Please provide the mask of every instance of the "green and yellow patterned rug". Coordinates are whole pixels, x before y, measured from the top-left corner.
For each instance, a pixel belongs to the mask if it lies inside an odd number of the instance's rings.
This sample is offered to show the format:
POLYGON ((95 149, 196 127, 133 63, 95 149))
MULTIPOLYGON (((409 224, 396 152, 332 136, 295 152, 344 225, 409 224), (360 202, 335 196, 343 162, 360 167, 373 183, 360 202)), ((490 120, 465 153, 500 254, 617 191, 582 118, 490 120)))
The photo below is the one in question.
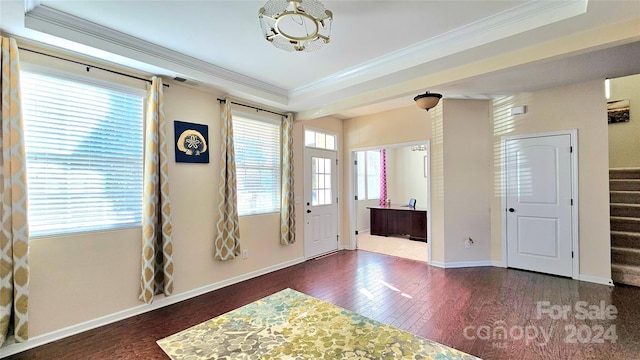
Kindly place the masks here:
POLYGON ((174 360, 225 359, 478 359, 472 356, 441 344, 420 337, 290 289, 286 289, 277 293, 160 340, 156 343, 174 360))

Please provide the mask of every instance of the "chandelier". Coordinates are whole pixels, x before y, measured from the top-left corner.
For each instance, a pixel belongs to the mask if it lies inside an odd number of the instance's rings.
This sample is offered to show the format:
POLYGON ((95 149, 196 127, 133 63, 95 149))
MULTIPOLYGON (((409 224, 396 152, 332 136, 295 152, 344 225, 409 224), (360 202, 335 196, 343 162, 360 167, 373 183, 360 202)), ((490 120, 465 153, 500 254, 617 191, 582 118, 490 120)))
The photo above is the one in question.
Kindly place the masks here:
POLYGON ((259 11, 259 18, 262 30, 266 40, 270 42, 277 48, 288 51, 302 51, 311 52, 319 49, 330 41, 331 27, 333 16, 332 12, 326 9, 323 4, 316 0, 268 0, 259 11))

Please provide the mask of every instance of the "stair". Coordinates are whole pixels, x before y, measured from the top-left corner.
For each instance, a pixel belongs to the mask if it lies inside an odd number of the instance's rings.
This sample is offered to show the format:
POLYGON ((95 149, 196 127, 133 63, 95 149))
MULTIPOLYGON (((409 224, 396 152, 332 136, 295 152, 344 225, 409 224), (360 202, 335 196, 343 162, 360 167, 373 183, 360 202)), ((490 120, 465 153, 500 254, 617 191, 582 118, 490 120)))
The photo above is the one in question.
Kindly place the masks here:
POLYGON ((612 278, 614 282, 636 286, 640 286, 640 168, 627 168, 625 169, 610 169, 609 173, 610 179, 610 210, 612 278))
POLYGON ((640 218, 640 204, 631 204, 611 203, 610 206, 611 216, 616 217, 625 217, 640 218))

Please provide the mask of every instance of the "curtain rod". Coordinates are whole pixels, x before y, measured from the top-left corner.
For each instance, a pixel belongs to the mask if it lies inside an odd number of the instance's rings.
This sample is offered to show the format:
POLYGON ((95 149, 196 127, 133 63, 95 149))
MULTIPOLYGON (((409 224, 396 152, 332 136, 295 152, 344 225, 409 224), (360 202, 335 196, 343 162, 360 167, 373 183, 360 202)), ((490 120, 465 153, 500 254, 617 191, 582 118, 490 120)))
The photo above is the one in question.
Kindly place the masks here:
MULTIPOLYGON (((115 74, 131 78, 144 81, 149 83, 153 82, 151 80, 136 76, 127 74, 120 72, 81 62, 49 54, 29 49, 20 47, 17 49, 21 50, 26 51, 45 56, 77 64, 81 65, 86 66, 87 73, 92 68, 98 69, 104 71, 115 74)), ((166 87, 169 87, 169 84, 162 84, 166 87)))
MULTIPOLYGON (((287 115, 285 114, 279 113, 272 111, 260 108, 253 106, 235 102, 231 101, 231 104, 237 105, 254 109, 258 111, 268 112, 269 113, 282 116, 284 117, 287 115)), ((217 100, 221 103, 226 102, 226 100, 224 99, 217 98, 217 100)))

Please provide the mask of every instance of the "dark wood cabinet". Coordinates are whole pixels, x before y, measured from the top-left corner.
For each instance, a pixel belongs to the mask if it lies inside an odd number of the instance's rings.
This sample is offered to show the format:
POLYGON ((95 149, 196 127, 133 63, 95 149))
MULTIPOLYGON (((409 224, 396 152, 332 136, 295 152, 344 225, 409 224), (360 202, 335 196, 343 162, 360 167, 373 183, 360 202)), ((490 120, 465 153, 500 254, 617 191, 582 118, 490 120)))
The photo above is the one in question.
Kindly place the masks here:
POLYGON ((371 235, 385 236, 394 235, 407 236, 412 239, 416 240, 427 241, 427 215, 426 210, 391 205, 389 206, 380 206, 368 207, 370 210, 371 235))

